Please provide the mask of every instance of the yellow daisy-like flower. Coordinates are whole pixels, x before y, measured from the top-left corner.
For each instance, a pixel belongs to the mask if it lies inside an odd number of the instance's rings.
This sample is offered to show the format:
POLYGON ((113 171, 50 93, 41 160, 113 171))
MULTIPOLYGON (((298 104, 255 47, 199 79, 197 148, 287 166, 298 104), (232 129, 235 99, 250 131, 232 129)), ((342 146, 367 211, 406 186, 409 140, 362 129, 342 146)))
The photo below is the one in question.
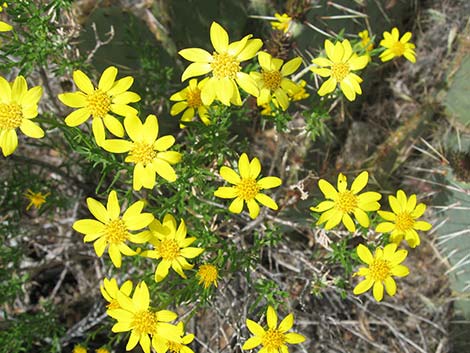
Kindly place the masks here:
POLYGON ((125 281, 120 289, 115 278, 109 279, 105 278, 102 285, 100 283, 100 290, 102 295, 108 302, 107 309, 115 309, 120 308, 117 298, 118 292, 121 292, 130 297, 130 293, 132 292, 133 286, 132 282, 129 280, 125 281))
POLYGON ((275 13, 274 16, 277 20, 275 21, 271 21, 270 23, 272 28, 283 32, 286 33, 288 32, 292 21, 292 18, 285 13, 284 12, 281 16, 279 13, 275 13))
POLYGON ((365 51, 365 55, 369 56, 368 57, 368 59, 369 63, 372 59, 370 55, 370 53, 373 49, 374 46, 373 41, 369 36, 369 34, 368 30, 365 30, 358 33, 358 35, 361 40, 360 44, 361 46, 365 51))
POLYGON ((231 104, 238 105, 242 104, 238 87, 239 86, 248 93, 254 96, 258 96, 259 92, 255 82, 248 74, 241 71, 240 63, 254 57, 262 45, 261 39, 250 39, 252 35, 247 35, 238 41, 230 43, 228 33, 218 23, 213 22, 210 29, 210 38, 215 51, 212 55, 208 51, 198 48, 190 48, 179 51, 180 55, 193 63, 188 66, 182 75, 182 81, 189 78, 206 74, 211 73, 212 75, 201 90, 201 98, 204 105, 210 106, 215 99, 220 100, 223 104, 228 106, 231 104))
POLYGON ((274 97, 284 111, 289 107, 289 95, 292 95, 298 91, 298 86, 292 81, 285 77, 290 75, 296 71, 302 63, 302 59, 299 57, 292 59, 284 64, 283 60, 276 58, 265 52, 258 52, 258 60, 262 70, 261 73, 257 72, 252 72, 249 74, 253 77, 257 84, 259 89, 259 95, 257 98, 257 105, 262 106, 268 104, 274 97))
POLYGON ((177 178, 175 171, 171 165, 178 163, 181 159, 181 153, 167 150, 175 144, 175 138, 169 134, 158 138, 159 128, 157 117, 154 115, 148 115, 144 124, 141 121, 137 116, 129 116, 125 118, 124 123, 127 133, 132 141, 113 139, 105 140, 102 144, 103 149, 113 153, 123 153, 128 152, 125 162, 135 163, 133 175, 133 188, 138 191, 143 187, 152 190, 156 182, 156 173, 169 182, 174 182, 177 178))
POLYGON ((300 80, 297 84, 296 82, 297 89, 293 95, 291 97, 293 101, 299 101, 307 98, 311 95, 305 90, 306 82, 305 80, 300 80))
POLYGON ((386 233, 391 232, 390 240, 398 245, 404 238, 410 247, 414 248, 420 244, 420 238, 416 230, 426 231, 430 230, 432 226, 430 223, 423 221, 417 221, 418 218, 422 216, 426 209, 426 205, 422 203, 417 205, 417 198, 415 194, 412 194, 408 199, 403 190, 398 190, 396 197, 392 195, 389 196, 389 203, 393 212, 382 211, 378 211, 378 213, 384 220, 389 221, 378 224, 376 230, 377 232, 386 233))
POLYGON ((46 202, 46 198, 50 195, 50 192, 43 194, 40 192, 35 193, 30 189, 28 189, 24 195, 26 198, 30 200, 30 202, 27 206, 26 208, 27 212, 33 205, 36 209, 38 209, 46 202))
POLYGON ((356 286, 353 291, 356 296, 367 291, 373 286, 373 296, 378 301, 383 300, 384 288, 384 284, 387 293, 391 296, 394 296, 396 292, 396 283, 392 276, 403 277, 409 275, 409 269, 400 263, 404 261, 408 253, 406 250, 397 250, 397 244, 388 244, 382 249, 380 248, 376 249, 374 256, 366 246, 360 244, 356 250, 360 259, 370 267, 362 267, 353 275, 358 276, 365 276, 365 279, 356 286))
POLYGON ((218 272, 218 268, 211 264, 202 264, 204 265, 200 265, 197 275, 199 277, 199 281, 198 284, 203 284, 206 289, 213 284, 216 288, 217 286, 218 272))
POLYGON ((288 314, 280 323, 278 327, 277 325, 278 317, 273 307, 269 306, 268 307, 266 316, 267 318, 268 329, 266 330, 259 324, 249 319, 246 320, 247 327, 254 336, 250 338, 243 344, 242 349, 245 350, 249 350, 261 345, 264 347, 258 352, 263 353, 284 353, 288 352, 288 348, 286 344, 298 344, 305 341, 305 337, 297 333, 287 332, 292 328, 294 321, 293 314, 288 314))
POLYGON ((356 227, 350 214, 352 213, 361 226, 365 227, 369 227, 370 221, 366 211, 375 211, 379 209, 380 205, 377 201, 381 199, 381 194, 374 192, 367 192, 360 194, 358 193, 368 184, 368 172, 364 170, 353 182, 350 191, 347 187, 347 180, 346 176, 340 173, 337 180, 337 190, 326 180, 320 179, 318 185, 327 200, 320 203, 318 206, 309 208, 315 212, 323 212, 318 221, 317 226, 326 222, 325 229, 331 229, 338 225, 341 221, 346 227, 348 231, 354 232, 356 227))
POLYGON ((170 114, 174 116, 184 111, 184 112, 181 118, 181 122, 180 126, 181 128, 185 127, 184 122, 189 122, 194 118, 196 110, 202 122, 206 125, 210 124, 208 109, 209 107, 203 104, 201 97, 201 91, 209 78, 205 78, 198 83, 196 79, 191 79, 188 86, 182 90, 174 94, 170 98, 171 101, 178 101, 171 107, 170 114))
POLYGON ((330 40, 325 40, 325 50, 328 58, 321 57, 313 59, 312 62, 319 67, 312 67, 311 71, 323 77, 330 77, 321 86, 318 92, 321 97, 334 91, 338 84, 347 99, 351 101, 355 100, 357 94, 363 94, 360 85, 362 79, 352 71, 360 70, 366 67, 369 59, 367 55, 359 56, 353 52, 350 41, 346 39, 344 41, 333 44, 330 40))
POLYGON ((387 49, 379 55, 380 59, 384 62, 388 61, 396 57, 404 56, 408 60, 413 63, 417 62, 416 61, 415 45, 409 42, 412 36, 412 32, 407 32, 399 39, 399 31, 396 27, 392 29, 391 33, 386 31, 383 34, 383 38, 379 45, 387 49))
POLYGON ((87 349, 81 345, 75 345, 73 349, 72 353, 87 353, 87 349))
POLYGON ((262 178, 256 181, 261 171, 261 164, 256 156, 250 163, 247 153, 243 153, 240 157, 238 163, 238 168, 240 175, 230 168, 225 166, 221 166, 220 173, 221 177, 235 186, 227 187, 219 187, 214 193, 214 195, 221 198, 230 199, 234 198, 229 207, 230 212, 238 214, 243 210, 244 202, 247 205, 250 217, 254 219, 259 215, 260 209, 257 201, 263 205, 277 211, 278 206, 272 198, 260 192, 262 190, 274 188, 279 186, 283 183, 280 178, 271 176, 262 178))
POLYGON ((97 349, 96 348, 95 353, 110 353, 110 352, 107 348, 103 347, 97 349))
POLYGON ((160 336, 177 342, 181 341, 178 328, 176 326, 168 323, 177 318, 177 314, 167 310, 153 311, 149 308, 150 304, 150 296, 148 288, 145 282, 141 282, 136 287, 132 299, 127 296, 122 292, 118 292, 118 300, 120 308, 107 311, 108 315, 119 321, 111 328, 114 333, 131 331, 130 337, 126 347, 127 351, 131 350, 139 343, 145 353, 150 353, 151 345, 151 337, 160 336))
POLYGON ((79 108, 68 115, 65 119, 65 123, 69 126, 74 127, 80 125, 86 121, 92 115, 92 128, 93 134, 98 145, 101 145, 105 138, 105 127, 114 135, 120 137, 124 137, 124 129, 121 123, 112 113, 123 116, 136 115, 138 111, 127 104, 137 102, 141 99, 138 94, 127 90, 133 85, 133 77, 127 76, 116 81, 118 71, 116 67, 110 66, 103 73, 96 88, 86 74, 79 70, 73 71, 73 79, 76 85, 82 92, 77 92, 63 93, 58 95, 59 100, 64 104, 73 108, 79 108))
POLYGON ((24 135, 34 138, 43 138, 44 132, 37 124, 32 121, 38 114, 38 103, 42 94, 42 89, 39 85, 28 90, 27 83, 23 76, 18 76, 11 85, 4 77, 0 76, 0 147, 5 157, 11 154, 16 150, 18 143, 18 138, 16 130, 18 127, 24 135))
POLYGON ((191 259, 196 257, 202 253, 205 249, 194 247, 188 247, 197 239, 193 237, 186 238, 187 230, 184 220, 182 220, 178 227, 175 219, 171 214, 165 215, 162 224, 158 220, 154 220, 149 227, 152 235, 148 241, 154 246, 154 250, 143 251, 141 255, 147 257, 157 259, 162 259, 156 268, 155 277, 156 282, 162 281, 168 274, 170 267, 183 278, 187 278, 183 270, 192 269, 194 265, 187 262, 186 259, 191 259))
POLYGON ((94 248, 97 255, 101 257, 109 244, 108 252, 113 263, 117 268, 121 267, 122 258, 121 253, 127 256, 133 256, 137 253, 125 244, 127 240, 136 243, 145 243, 148 239, 148 233, 144 231, 137 234, 130 233, 130 231, 136 231, 148 226, 154 219, 153 215, 149 213, 141 213, 145 204, 143 200, 132 203, 120 218, 120 207, 116 192, 112 190, 109 195, 106 207, 95 199, 91 198, 87 198, 87 204, 90 211, 97 220, 91 219, 84 219, 76 221, 73 225, 73 229, 80 233, 85 234, 84 242, 90 242, 94 241, 94 248))
MULTIPOLYGON (((12 31, 12 26, 2 21, 0 21, 0 32, 12 31)), ((0 12, 3 12, 3 9, 8 7, 8 5, 5 1, 4 3, 0 5, 0 12)))
POLYGON ((178 342, 170 340, 165 340, 155 335, 152 344, 155 348, 158 353, 166 353, 168 350, 172 353, 195 353, 192 349, 186 346, 191 343, 194 339, 194 334, 190 334, 184 335, 184 326, 183 322, 179 322, 176 326, 179 332, 179 337, 181 337, 180 341, 178 342))

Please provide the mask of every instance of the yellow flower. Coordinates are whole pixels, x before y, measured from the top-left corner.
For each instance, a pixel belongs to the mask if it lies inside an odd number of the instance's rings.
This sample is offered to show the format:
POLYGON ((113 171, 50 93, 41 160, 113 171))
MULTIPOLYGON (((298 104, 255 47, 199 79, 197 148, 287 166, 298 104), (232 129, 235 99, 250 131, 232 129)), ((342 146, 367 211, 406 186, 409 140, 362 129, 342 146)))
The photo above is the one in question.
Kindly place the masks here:
POLYGON ((396 27, 392 29, 391 33, 386 31, 383 34, 384 39, 381 40, 380 45, 387 49, 378 57, 384 62, 388 61, 396 57, 404 56, 408 60, 413 63, 417 62, 416 61, 415 45, 409 42, 412 36, 412 32, 406 32, 399 40, 399 31, 396 27))
POLYGON ((366 211, 375 211, 379 209, 380 205, 377 201, 381 199, 381 195, 376 192, 368 192, 357 194, 367 185, 368 179, 368 172, 364 171, 354 180, 351 186, 351 190, 347 189, 347 177, 341 173, 338 175, 337 186, 338 191, 326 180, 320 179, 318 185, 325 197, 332 201, 323 201, 318 206, 309 208, 315 212, 323 212, 317 223, 318 225, 326 222, 325 229, 331 229, 336 226, 342 221, 342 222, 350 232, 354 232, 356 228, 353 220, 350 216, 351 212, 362 227, 369 227, 370 222, 366 211))
POLYGON ((215 52, 212 54, 205 50, 197 48, 190 48, 179 51, 180 55, 193 63, 188 66, 182 75, 182 81, 192 77, 203 75, 209 73, 213 73, 201 90, 201 98, 204 105, 210 106, 215 99, 220 100, 223 104, 227 106, 231 104, 238 105, 242 104, 238 87, 239 86, 248 93, 257 97, 259 92, 255 82, 248 74, 241 71, 240 63, 254 57, 262 45, 261 39, 250 39, 252 35, 248 35, 236 42, 229 43, 229 37, 226 31, 217 23, 213 22, 210 29, 210 36, 215 52))
POLYGON ((184 335, 184 326, 183 322, 179 322, 176 326, 179 332, 179 337, 181 337, 180 342, 169 340, 163 339, 158 336, 154 336, 154 339, 152 340, 152 344, 155 349, 158 353, 166 353, 168 350, 172 353, 195 353, 192 349, 186 346, 186 345, 191 343, 194 339, 194 334, 190 334, 184 335))
POLYGON ((113 139, 106 140, 102 143, 102 147, 106 150, 113 153, 122 153, 129 152, 124 162, 130 162, 135 164, 133 175, 133 188, 138 191, 143 187, 152 190, 156 182, 156 173, 170 182, 174 182, 177 177, 172 165, 178 163, 181 159, 181 153, 173 151, 167 151, 175 142, 175 138, 169 134, 158 138, 159 128, 157 117, 154 115, 148 115, 144 124, 141 121, 137 116, 129 116, 125 118, 124 123, 127 133, 132 141, 113 139))
POLYGON ((275 18, 276 16, 277 21, 271 21, 270 23, 272 28, 281 31, 285 33, 287 33, 290 27, 292 20, 291 16, 290 18, 285 12, 281 16, 279 13, 275 13, 275 18))
MULTIPOLYGON (((0 32, 12 31, 12 26, 2 21, 0 21, 0 32)), ((8 6, 8 5, 5 1, 4 3, 0 5, 0 12, 2 12, 4 8, 7 8, 8 6)))
POLYGON ((95 353, 110 353, 108 349, 104 347, 102 347, 97 349, 96 348, 95 353))
POLYGON ((129 296, 132 291, 133 285, 130 280, 125 281, 119 289, 117 282, 115 278, 109 279, 105 278, 102 285, 100 285, 100 290, 102 295, 109 303, 107 306, 108 309, 115 309, 120 308, 119 304, 117 300, 117 296, 118 292, 121 292, 128 296, 129 296))
POLYGON ((280 323, 278 327, 277 324, 278 318, 274 309, 270 306, 268 306, 266 317, 267 317, 268 330, 266 330, 259 324, 249 319, 246 320, 246 324, 249 330, 254 336, 249 339, 243 344, 242 349, 247 350, 253 349, 261 344, 264 347, 258 352, 263 353, 277 353, 275 352, 283 353, 288 352, 288 348, 286 344, 298 344, 305 341, 305 336, 292 332, 286 333, 292 328, 294 321, 293 314, 288 314, 280 323))
POLYGON ((170 114, 174 116, 184 111, 184 112, 181 118, 181 122, 180 126, 181 128, 185 127, 184 122, 188 122, 192 120, 195 115, 196 109, 200 118, 205 125, 209 125, 210 123, 208 112, 208 106, 203 105, 201 98, 201 91, 209 78, 206 78, 197 83, 197 79, 191 79, 188 86, 182 90, 174 94, 170 98, 171 101, 178 101, 171 107, 170 114))
POLYGON ((373 41, 369 36, 368 30, 366 30, 359 32, 358 35, 361 39, 360 45, 365 51, 365 55, 369 56, 368 57, 368 58, 369 63, 372 59, 370 55, 370 51, 372 51, 374 46, 373 43, 373 41))
POLYGON ((258 60, 262 70, 261 73, 257 72, 252 72, 249 74, 253 77, 257 84, 259 89, 259 95, 257 98, 257 105, 262 106, 269 103, 272 99, 274 97, 284 111, 289 107, 289 95, 293 95, 298 90, 298 86, 289 79, 285 77, 297 71, 303 60, 299 57, 293 59, 284 64, 283 60, 276 58, 265 52, 258 52, 258 60))
POLYGON ((187 278, 183 271, 194 267, 185 259, 191 259, 196 257, 202 253, 205 249, 194 247, 188 247, 197 239, 193 237, 186 238, 187 232, 186 226, 183 219, 178 227, 175 219, 171 214, 165 215, 162 224, 158 220, 154 220, 149 227, 152 235, 148 241, 154 246, 154 250, 143 251, 141 255, 151 258, 158 259, 162 259, 156 268, 155 277, 156 282, 162 281, 168 274, 170 267, 183 278, 187 278))
POLYGON ((23 134, 33 138, 43 138, 44 132, 37 124, 32 121, 38 114, 38 103, 42 94, 42 89, 39 85, 28 90, 27 83, 23 76, 18 76, 11 85, 7 80, 0 76, 0 147, 5 157, 11 154, 16 150, 18 143, 18 137, 15 129, 19 128, 23 134))
POLYGON ((43 194, 40 192, 35 193, 31 190, 29 188, 25 194, 24 192, 25 197, 30 200, 30 202, 26 208, 27 212, 33 205, 36 209, 39 209, 46 201, 46 197, 50 195, 50 192, 43 194))
POLYGON ((378 301, 383 300, 384 286, 387 292, 390 296, 394 296, 396 292, 396 283, 392 276, 403 277, 409 275, 409 270, 407 267, 399 264, 407 257, 408 252, 405 250, 397 250, 397 244, 388 244, 382 249, 380 248, 376 249, 374 256, 366 246, 360 244, 356 250, 358 255, 362 262, 366 263, 369 267, 362 267, 353 275, 358 276, 365 276, 365 279, 356 286, 353 291, 356 296, 367 291, 373 286, 373 292, 374 298, 378 301))
POLYGON ((149 225, 154 219, 153 215, 149 213, 141 213, 144 206, 144 201, 138 201, 132 204, 124 213, 120 218, 120 207, 116 192, 112 190, 109 195, 106 207, 95 199, 91 198, 87 198, 87 204, 90 211, 97 220, 91 219, 84 219, 76 221, 73 225, 73 229, 80 233, 85 234, 84 242, 90 242, 94 241, 94 248, 97 255, 101 257, 109 244, 109 254, 114 265, 119 268, 121 265, 121 253, 127 256, 133 256, 137 253, 124 243, 128 240, 134 243, 145 243, 148 239, 148 233, 144 231, 137 234, 133 234, 129 232, 141 229, 149 225))
POLYGON ((220 173, 221 177, 235 186, 227 187, 219 187, 214 193, 215 196, 228 199, 234 198, 229 207, 229 211, 237 214, 241 212, 245 202, 251 218, 254 219, 259 215, 260 209, 257 201, 263 205, 277 211, 278 206, 272 198, 260 192, 261 190, 274 188, 279 186, 283 183, 280 178, 271 176, 269 177, 264 177, 257 181, 259 175, 261 170, 261 164, 256 156, 250 163, 247 153, 243 153, 239 159, 238 164, 238 168, 240 175, 230 168, 225 166, 221 166, 220 173))
POLYGON ((199 267, 197 274, 198 278, 199 276, 199 280, 198 284, 204 284, 204 288, 208 288, 208 287, 213 284, 216 288, 217 286, 218 271, 217 269, 214 265, 208 264, 204 264, 199 267))
POLYGON ((64 93, 58 95, 59 100, 64 104, 73 108, 79 108, 68 115, 65 119, 65 123, 69 126, 74 127, 82 124, 92 115, 92 130, 97 144, 101 145, 105 138, 105 126, 114 135, 120 137, 124 137, 124 129, 120 121, 110 113, 112 113, 123 116, 136 115, 138 111, 127 104, 140 101, 140 96, 133 92, 127 91, 131 86, 134 80, 130 75, 115 81, 118 71, 116 67, 110 66, 103 73, 96 89, 86 74, 79 70, 73 71, 73 79, 76 85, 82 92, 64 93))
POLYGON ((291 97, 293 101, 299 101, 307 98, 311 95, 305 90, 306 82, 305 80, 301 80, 297 83, 296 84, 297 88, 295 92, 291 97))
POLYGON ((423 221, 417 221, 418 218, 422 216, 426 209, 426 205, 422 203, 416 205, 417 201, 416 195, 412 194, 408 199, 403 190, 398 190, 396 197, 392 195, 389 196, 389 203, 393 212, 382 211, 378 211, 379 215, 385 220, 390 222, 384 222, 377 225, 376 232, 386 233, 391 232, 390 240, 398 245, 404 237, 410 247, 414 248, 420 244, 420 238, 416 230, 426 231, 430 230, 432 226, 430 223, 423 221))
POLYGON ((118 300, 120 308, 107 311, 108 315, 119 321, 113 326, 112 330, 114 333, 131 331, 130 337, 126 347, 127 351, 131 350, 139 343, 145 353, 150 353, 151 341, 151 337, 159 336, 179 342, 181 341, 178 328, 176 326, 168 323, 177 318, 177 314, 167 310, 153 311, 149 308, 150 302, 150 296, 148 288, 145 282, 141 282, 136 287, 132 299, 127 296, 122 292, 118 292, 118 300))
POLYGON ((87 349, 81 345, 75 345, 73 349, 72 353, 87 353, 87 349))
POLYGON ((329 79, 323 83, 318 92, 319 96, 323 96, 334 91, 338 83, 342 91, 348 100, 352 101, 356 99, 356 94, 363 94, 359 84, 362 82, 362 79, 352 71, 360 70, 366 67, 368 63, 367 55, 359 56, 353 52, 350 42, 346 38, 344 41, 333 44, 330 40, 325 40, 325 50, 328 58, 320 57, 312 60, 313 63, 320 67, 312 67, 311 71, 323 77, 329 77, 329 79))

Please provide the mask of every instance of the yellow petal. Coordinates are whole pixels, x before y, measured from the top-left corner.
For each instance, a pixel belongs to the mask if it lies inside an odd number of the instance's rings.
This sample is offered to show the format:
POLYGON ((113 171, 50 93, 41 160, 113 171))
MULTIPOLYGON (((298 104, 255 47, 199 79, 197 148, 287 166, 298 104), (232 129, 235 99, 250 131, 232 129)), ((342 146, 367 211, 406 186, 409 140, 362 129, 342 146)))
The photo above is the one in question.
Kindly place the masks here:
POLYGON ((271 329, 275 329, 277 326, 277 322, 278 320, 277 315, 273 307, 272 306, 268 306, 266 315, 268 327, 271 329))
POLYGON ((101 203, 94 199, 90 197, 86 200, 88 207, 90 211, 96 219, 105 224, 107 224, 110 220, 107 210, 101 203))
POLYGON ((70 107, 75 108, 79 108, 84 107, 88 104, 87 100, 87 96, 84 93, 80 92, 75 92, 73 93, 66 93, 60 94, 58 95, 58 99, 64 104, 70 107))
POLYGON ((106 92, 110 89, 111 89, 115 82, 115 80, 118 71, 116 67, 112 66, 110 66, 102 74, 98 84, 98 87, 101 91, 106 92))
POLYGON ((73 79, 76 85, 79 89, 87 94, 92 94, 94 91, 94 87, 87 75, 80 70, 77 70, 73 72, 73 79))
POLYGON ((281 322, 279 325, 278 330, 283 333, 286 332, 292 328, 294 322, 294 318, 293 314, 288 314, 281 322))
POLYGON ((303 335, 296 333, 286 333, 285 336, 285 341, 290 344, 296 344, 301 343, 305 341, 305 337, 303 335))
POLYGON ((346 213, 344 213, 342 217, 342 222, 345 226, 349 232, 355 232, 356 228, 354 223, 351 217, 346 213))
POLYGON ((104 229, 104 224, 96 220, 90 219, 83 219, 77 221, 73 224, 72 228, 78 232, 84 234, 97 234, 101 233, 104 229))
POLYGON ((111 89, 107 91, 107 94, 111 97, 118 95, 125 92, 126 91, 131 87, 134 81, 133 77, 129 76, 128 76, 116 81, 111 89))
POLYGON ((103 122, 104 121, 100 118, 94 118, 92 121, 92 131, 96 142, 98 146, 101 146, 105 139, 105 130, 103 122))
POLYGON ((155 159, 152 163, 156 171, 159 175, 165 179, 170 182, 174 182, 177 178, 176 174, 172 166, 167 162, 161 159, 155 159))
POLYGON ((282 180, 280 178, 272 176, 267 176, 269 177, 264 177, 257 181, 257 184, 260 189, 269 189, 280 186, 282 184, 282 180))
POLYGON ((229 211, 236 214, 242 213, 241 212, 243 208, 243 199, 239 198, 241 197, 236 197, 231 203, 229 207, 229 211))
POLYGON ((336 87, 337 83, 336 79, 332 77, 331 76, 328 80, 323 83, 317 93, 321 96, 324 96, 334 91, 336 87))
POLYGON ((368 173, 367 171, 363 171, 363 172, 359 174, 353 182, 351 186, 351 191, 355 194, 359 193, 367 184, 368 180, 368 173))
POLYGON ((256 336, 263 337, 265 333, 265 331, 262 326, 255 322, 249 319, 247 319, 246 322, 247 327, 251 333, 255 335, 256 336))
POLYGON ((73 127, 77 126, 83 123, 89 118, 91 114, 89 110, 86 108, 81 108, 71 113, 65 118, 65 122, 68 126, 73 127))
POLYGON ((384 291, 384 287, 381 281, 375 281, 373 288, 373 295, 376 300, 380 302, 383 298, 384 291))
POLYGON ((132 142, 124 140, 114 139, 107 139, 102 143, 101 147, 107 151, 113 153, 124 153, 130 151, 133 145, 132 142))
POLYGON ((247 60, 248 60, 254 57, 262 46, 263 44, 261 40, 259 39, 252 39, 248 40, 246 45, 242 51, 236 56, 237 60, 241 62, 247 60))
POLYGON ((120 207, 116 191, 112 190, 114 191, 111 191, 108 197, 106 209, 107 209, 107 213, 111 220, 119 218, 120 212, 120 207))
POLYGON ((278 210, 278 206, 276 202, 270 197, 264 194, 260 193, 258 193, 255 197, 256 201, 257 201, 263 205, 270 208, 274 210, 278 210))
POLYGON ((189 49, 184 49, 179 51, 178 54, 180 55, 187 60, 192 62, 205 63, 212 62, 213 58, 211 54, 205 50, 198 48, 187 48, 189 49))
POLYGON ((40 138, 44 137, 44 130, 36 124, 30 120, 28 119, 23 119, 21 124, 20 126, 20 130, 26 135, 33 138, 40 138))
POLYGON ((255 336, 250 338, 243 344, 242 349, 243 350, 250 350, 256 347, 262 343, 262 338, 259 336, 255 336))
POLYGON ((259 96, 259 90, 255 80, 248 74, 243 72, 238 72, 236 75, 236 81, 241 88, 249 94, 255 97, 259 96))
POLYGON ((379 224, 378 224, 375 231, 381 233, 386 233, 390 232, 395 229, 395 224, 390 222, 384 222, 379 224))
POLYGON ((246 200, 246 202, 249 212, 250 217, 253 219, 254 219, 259 215, 260 209, 260 208, 257 202, 253 199, 249 200, 246 200))
POLYGON ((413 228, 418 230, 425 231, 429 231, 432 227, 433 226, 429 223, 424 221, 418 221, 414 223, 413 228))
POLYGON ((324 179, 320 179, 318 183, 318 185, 323 194, 324 194, 325 198, 335 200, 337 197, 338 193, 336 190, 329 182, 324 179))
POLYGON ((368 248, 362 244, 359 244, 357 248, 356 247, 356 251, 358 255, 361 260, 362 261, 367 264, 371 264, 373 262, 373 258, 374 259, 372 254, 368 248))
POLYGON ((210 72, 212 69, 210 64, 208 63, 191 63, 185 70, 182 75, 181 81, 184 81, 189 78, 197 76, 203 75, 210 72))
MULTIPOLYGON (((131 116, 127 116, 124 120, 124 124, 126 131, 130 138, 134 141, 140 141, 143 139, 144 133, 143 125, 141 121, 138 116, 134 115, 129 115, 131 116)), ((158 130, 157 133, 158 135, 158 130)))
POLYGON ((369 290, 372 286, 374 282, 372 279, 368 278, 366 278, 357 285, 356 286, 353 291, 354 294, 357 295, 364 293, 369 290))
POLYGON ((214 192, 214 196, 222 198, 229 199, 237 197, 238 193, 237 189, 233 187, 220 187, 214 192))
POLYGON ((107 113, 103 119, 104 124, 109 131, 114 135, 118 137, 123 137, 124 135, 124 128, 122 124, 118 119, 113 116, 107 113))
POLYGON ((229 42, 229 38, 227 33, 223 27, 216 22, 213 22, 211 25, 210 32, 210 36, 211 42, 215 50, 219 53, 223 53, 227 51, 229 42))
POLYGON ((302 63, 302 58, 298 57, 295 58, 290 60, 284 64, 281 70, 281 72, 283 76, 287 76, 292 74, 299 68, 302 63))
POLYGON ((236 185, 240 183, 241 179, 239 175, 232 169, 228 167, 224 166, 222 166, 220 170, 220 174, 223 179, 232 184, 236 185))

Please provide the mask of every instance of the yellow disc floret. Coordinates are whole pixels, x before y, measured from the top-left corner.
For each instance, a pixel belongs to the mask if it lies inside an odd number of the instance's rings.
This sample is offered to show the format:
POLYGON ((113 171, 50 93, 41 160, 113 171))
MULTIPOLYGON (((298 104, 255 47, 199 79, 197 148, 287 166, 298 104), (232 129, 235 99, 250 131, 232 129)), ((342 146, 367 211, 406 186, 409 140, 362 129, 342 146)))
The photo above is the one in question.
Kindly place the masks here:
POLYGON ((106 240, 110 243, 119 244, 127 240, 129 233, 127 229, 127 227, 125 223, 122 219, 118 218, 118 219, 113 220, 107 224, 106 223, 105 234, 106 240))
POLYGON ((244 200, 250 200, 254 199, 257 194, 259 193, 260 189, 255 179, 251 178, 245 178, 241 180, 241 181, 236 187, 236 188, 238 192, 238 196, 242 198, 244 200))
POLYGON ((335 202, 335 207, 339 210, 345 213, 349 213, 353 211, 357 206, 357 196, 353 194, 353 192, 349 190, 344 191, 338 194, 338 198, 335 202))
POLYGON ((87 97, 88 103, 88 108, 94 118, 103 118, 110 110, 111 103, 111 99, 108 94, 104 92, 97 88, 93 93, 87 97))
POLYGON ((135 141, 132 148, 129 152, 129 161, 136 163, 141 163, 145 165, 150 164, 156 158, 157 154, 154 149, 152 145, 144 142, 135 141))
POLYGON ((155 334, 157 325, 158 322, 155 313, 147 310, 135 313, 132 323, 133 329, 139 334, 155 334))
POLYGON ((21 106, 15 103, 6 104, 2 103, 0 105, 0 129, 6 129, 4 130, 14 129, 20 127, 23 119, 23 115, 22 111, 21 106))
POLYGON ((219 78, 226 78, 235 79, 236 75, 241 69, 240 63, 232 56, 226 53, 213 53, 213 61, 211 62, 211 66, 213 73, 214 77, 219 78))
POLYGON ((285 340, 285 335, 278 330, 276 329, 268 329, 262 339, 262 345, 269 351, 276 350, 278 349, 284 344, 285 340))
POLYGON ((331 68, 332 74, 331 76, 333 77, 339 82, 343 81, 343 80, 350 72, 350 68, 348 64, 339 62, 340 63, 334 63, 331 68))
POLYGON ((265 86, 271 90, 272 91, 274 91, 279 88, 280 84, 281 84, 282 76, 281 72, 277 70, 274 70, 270 71, 263 71, 262 74, 263 79, 265 86))
POLYGON ((177 258, 180 254, 180 248, 177 242, 173 239, 164 239, 164 240, 160 242, 158 249, 159 252, 162 258, 166 260, 173 260, 177 258))

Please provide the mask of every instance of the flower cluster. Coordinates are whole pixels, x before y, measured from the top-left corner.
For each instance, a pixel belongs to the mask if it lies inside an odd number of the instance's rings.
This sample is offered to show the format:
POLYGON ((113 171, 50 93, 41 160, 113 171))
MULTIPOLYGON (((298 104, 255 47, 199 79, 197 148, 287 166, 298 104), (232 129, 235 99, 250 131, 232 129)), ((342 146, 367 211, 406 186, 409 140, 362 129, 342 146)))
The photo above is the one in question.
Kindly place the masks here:
POLYGON ((373 287, 374 298, 378 301, 383 300, 384 286, 390 297, 396 294, 396 284, 392 276, 402 277, 407 276, 409 272, 408 268, 400 264, 407 256, 408 252, 404 250, 396 250, 404 238, 410 247, 414 248, 420 244, 420 239, 416 230, 426 231, 431 229, 431 223, 416 220, 422 216, 426 208, 423 203, 417 204, 417 199, 415 193, 408 198, 403 190, 398 190, 396 196, 390 195, 389 200, 390 206, 393 212, 379 210, 381 206, 378 201, 382 198, 382 194, 372 191, 361 193, 368 183, 368 172, 364 171, 356 178, 348 189, 346 176, 340 172, 337 179, 337 189, 326 180, 320 179, 318 183, 319 188, 327 200, 323 201, 316 206, 309 208, 313 211, 321 213, 316 225, 325 224, 325 229, 332 229, 342 222, 349 232, 356 232, 356 225, 352 217, 364 228, 368 228, 371 224, 367 212, 376 211, 386 222, 379 223, 374 231, 378 233, 390 233, 390 243, 383 248, 377 248, 373 256, 367 247, 361 244, 356 249, 359 259, 370 267, 360 269, 354 275, 366 277, 354 289, 354 294, 361 294, 373 287))

